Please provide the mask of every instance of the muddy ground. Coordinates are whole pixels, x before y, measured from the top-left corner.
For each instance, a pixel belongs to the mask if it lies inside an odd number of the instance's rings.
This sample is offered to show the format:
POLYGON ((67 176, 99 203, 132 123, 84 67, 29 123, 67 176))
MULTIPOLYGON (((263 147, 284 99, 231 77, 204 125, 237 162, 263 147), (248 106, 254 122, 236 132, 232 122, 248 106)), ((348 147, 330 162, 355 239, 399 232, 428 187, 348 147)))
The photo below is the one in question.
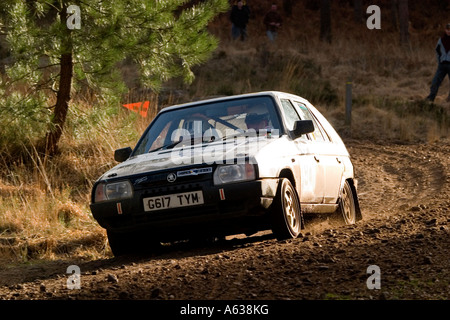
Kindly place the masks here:
POLYGON ((325 299, 402 300, 416 299, 429 300, 448 300, 450 296, 450 173, 450 143, 418 144, 381 144, 351 140, 346 142, 354 163, 359 184, 358 190, 364 218, 353 226, 332 225, 327 219, 307 219, 308 225, 299 238, 280 242, 275 240, 269 231, 248 238, 234 237, 211 245, 190 245, 185 243, 169 246, 160 254, 152 256, 115 258, 86 262, 71 260, 47 261, 0 269, 0 299, 57 299, 70 300, 74 299, 191 300, 310 300, 325 299), (78 265, 81 272, 79 289, 68 289, 67 284, 70 274, 66 273, 69 265, 78 265), (375 278, 370 266, 378 266, 381 278, 375 278), (380 285, 380 289, 367 287, 373 286, 380 285))

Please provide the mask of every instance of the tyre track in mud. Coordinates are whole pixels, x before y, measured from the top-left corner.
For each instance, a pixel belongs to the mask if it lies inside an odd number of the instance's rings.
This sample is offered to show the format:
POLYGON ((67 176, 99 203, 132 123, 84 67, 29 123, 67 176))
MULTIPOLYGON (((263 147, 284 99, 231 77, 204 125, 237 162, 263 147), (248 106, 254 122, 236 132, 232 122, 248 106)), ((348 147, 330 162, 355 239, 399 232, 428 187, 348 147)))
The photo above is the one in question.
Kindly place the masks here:
POLYGON ((358 189, 364 219, 353 226, 338 226, 325 219, 311 219, 299 238, 280 242, 275 240, 269 232, 246 238, 233 238, 221 243, 204 246, 194 246, 184 243, 170 246, 155 256, 114 258, 87 262, 73 261, 47 261, 35 266, 21 266, 14 269, 0 270, 0 299, 126 299, 175 300, 270 299, 450 299, 450 266, 448 249, 450 245, 450 188, 449 165, 450 143, 425 145, 378 144, 370 142, 346 141, 359 183, 358 189), (81 268, 81 289, 69 290, 66 286, 66 267, 73 263, 81 268), (371 291, 367 286, 367 267, 375 264, 381 269, 381 289, 371 291))
POLYGON ((359 182, 360 198, 367 214, 372 215, 378 212, 390 214, 394 210, 410 209, 416 206, 425 205, 435 199, 443 198, 441 194, 447 187, 447 196, 449 179, 448 174, 448 157, 450 153, 448 146, 442 146, 442 149, 428 148, 418 145, 398 145, 384 146, 368 143, 349 146, 359 182))

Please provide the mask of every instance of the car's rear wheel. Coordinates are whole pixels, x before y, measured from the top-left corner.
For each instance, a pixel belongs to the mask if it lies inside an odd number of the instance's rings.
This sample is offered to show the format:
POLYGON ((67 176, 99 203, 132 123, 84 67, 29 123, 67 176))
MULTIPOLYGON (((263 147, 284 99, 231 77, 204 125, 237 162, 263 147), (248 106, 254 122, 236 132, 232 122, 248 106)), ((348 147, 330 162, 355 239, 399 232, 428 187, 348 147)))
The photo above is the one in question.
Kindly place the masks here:
POLYGON ((341 196, 339 200, 339 204, 338 209, 336 213, 337 219, 347 225, 355 224, 356 220, 356 210, 355 201, 352 189, 348 181, 345 181, 344 187, 343 187, 341 196))
POLYGON ((301 213, 300 208, 300 204, 297 193, 291 183, 288 179, 281 179, 276 197, 274 201, 271 214, 272 214, 272 230, 278 240, 282 240, 284 239, 295 238, 300 234, 302 225, 301 213))
POLYGON ((139 233, 123 233, 107 230, 108 241, 113 255, 117 257, 130 254, 147 254, 156 252, 160 247, 160 242, 150 239, 143 234, 139 233))

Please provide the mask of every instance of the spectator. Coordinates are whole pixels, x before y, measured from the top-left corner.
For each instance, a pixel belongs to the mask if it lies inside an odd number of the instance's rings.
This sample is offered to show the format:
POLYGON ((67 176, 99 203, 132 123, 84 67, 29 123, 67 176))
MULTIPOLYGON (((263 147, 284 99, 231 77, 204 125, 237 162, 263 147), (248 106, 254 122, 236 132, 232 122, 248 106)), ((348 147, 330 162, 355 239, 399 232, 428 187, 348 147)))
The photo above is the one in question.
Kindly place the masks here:
POLYGON ((433 102, 438 92, 439 87, 447 74, 450 78, 450 23, 448 23, 445 28, 445 34, 439 39, 435 49, 438 62, 438 67, 433 79, 430 89, 430 93, 427 97, 426 100, 433 102))
POLYGON ((247 34, 247 30, 246 28, 249 20, 250 12, 249 8, 243 0, 239 0, 236 4, 233 5, 232 10, 230 15, 230 19, 232 23, 232 37, 234 41, 239 38, 243 41, 247 39, 248 35, 247 34))
POLYGON ((282 23, 282 19, 280 15, 278 14, 277 9, 277 4, 273 3, 269 12, 265 15, 264 20, 264 24, 266 27, 266 33, 268 37, 271 41, 275 41, 277 37, 278 33, 278 29, 281 27, 282 23))

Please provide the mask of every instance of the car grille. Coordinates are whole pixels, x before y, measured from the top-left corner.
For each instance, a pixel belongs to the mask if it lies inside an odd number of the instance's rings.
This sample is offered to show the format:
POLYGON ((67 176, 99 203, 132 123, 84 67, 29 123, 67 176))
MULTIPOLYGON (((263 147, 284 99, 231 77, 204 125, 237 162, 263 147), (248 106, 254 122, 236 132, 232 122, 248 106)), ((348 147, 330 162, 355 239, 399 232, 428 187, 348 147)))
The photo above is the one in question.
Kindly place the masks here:
POLYGON ((140 191, 141 197, 141 199, 145 197, 163 195, 183 192, 194 191, 203 189, 203 183, 186 183, 188 184, 183 184, 164 186, 152 188, 147 188, 140 191))
POLYGON ((168 182, 167 178, 169 174, 175 172, 164 172, 155 174, 145 175, 137 177, 132 181, 134 190, 139 191, 141 190, 150 191, 154 189, 165 188, 165 191, 175 188, 188 188, 190 184, 200 183, 204 183, 210 181, 212 182, 213 178, 212 173, 195 175, 191 175, 182 177, 178 177, 176 181, 172 183, 168 182))

